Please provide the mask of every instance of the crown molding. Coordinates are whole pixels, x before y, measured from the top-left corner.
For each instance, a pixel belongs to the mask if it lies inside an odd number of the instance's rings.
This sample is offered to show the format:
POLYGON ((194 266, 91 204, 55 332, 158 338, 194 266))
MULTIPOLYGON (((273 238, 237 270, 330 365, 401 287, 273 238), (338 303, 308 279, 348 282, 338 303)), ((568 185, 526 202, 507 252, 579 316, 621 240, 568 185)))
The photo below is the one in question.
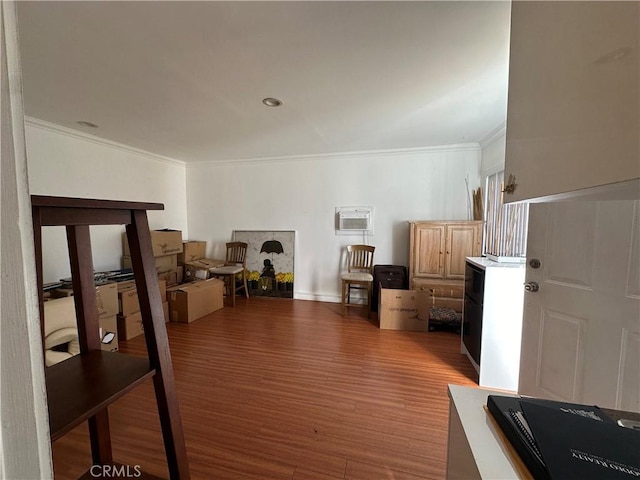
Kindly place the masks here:
POLYGON ((241 159, 219 160, 193 161, 187 163, 187 168, 191 168, 217 166, 225 166, 243 164, 272 164, 320 160, 335 159, 339 158, 368 159, 375 157, 395 156, 401 154, 409 155, 458 151, 475 151, 479 152, 482 149, 478 143, 467 143, 463 144, 459 144, 419 147, 363 151, 340 152, 321 154, 300 155, 271 157, 264 157, 241 159))
POLYGON ((185 167, 186 162, 157 154, 116 142, 55 124, 31 117, 25 117, 25 125, 58 134, 70 137, 92 143, 98 145, 116 149, 132 154, 145 157, 152 160, 171 165, 185 167))
POLYGON ((225 166, 243 164, 273 164, 332 159, 342 158, 365 159, 388 156, 470 151, 480 151, 482 147, 481 143, 475 142, 471 143, 431 146, 376 150, 338 152, 322 154, 297 155, 287 156, 263 157, 240 159, 194 161, 188 162, 167 157, 72 129, 32 117, 25 117, 25 125, 51 132, 119 150, 148 158, 162 163, 190 168, 217 166, 225 166))
POLYGON ((480 147, 484 149, 485 148, 492 143, 502 136, 506 135, 506 122, 507 121, 503 122, 491 131, 483 138, 479 142, 480 147))

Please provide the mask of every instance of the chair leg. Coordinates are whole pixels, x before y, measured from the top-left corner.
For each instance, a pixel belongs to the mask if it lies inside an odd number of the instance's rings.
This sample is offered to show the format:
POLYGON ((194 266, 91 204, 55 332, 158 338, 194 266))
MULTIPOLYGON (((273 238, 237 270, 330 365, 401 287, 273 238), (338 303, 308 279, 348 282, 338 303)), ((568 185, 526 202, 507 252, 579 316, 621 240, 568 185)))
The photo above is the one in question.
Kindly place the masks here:
POLYGON ((247 269, 243 270, 243 280, 245 295, 248 300, 249 296, 247 281, 246 270, 247 269))
POLYGON ((367 283, 367 318, 371 318, 371 311, 372 291, 372 282, 367 283))
POLYGON ((228 275, 229 281, 229 289, 231 297, 232 302, 232 306, 235 307, 236 305, 235 299, 236 295, 235 282, 235 274, 231 274, 233 275, 228 275))
POLYGON ((342 315, 344 318, 346 311, 345 301, 346 299, 346 286, 347 282, 344 280, 342 280, 342 315))

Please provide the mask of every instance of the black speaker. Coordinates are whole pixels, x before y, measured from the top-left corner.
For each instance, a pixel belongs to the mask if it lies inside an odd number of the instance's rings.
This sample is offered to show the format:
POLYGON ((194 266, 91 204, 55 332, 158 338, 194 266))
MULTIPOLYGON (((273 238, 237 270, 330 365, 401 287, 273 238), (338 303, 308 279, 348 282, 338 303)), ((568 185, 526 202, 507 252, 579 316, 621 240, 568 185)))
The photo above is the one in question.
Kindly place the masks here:
POLYGON ((406 266, 396 265, 375 265, 373 269, 373 286, 371 307, 371 311, 376 312, 378 311, 378 302, 380 295, 380 288, 397 289, 408 289, 409 285, 408 270, 406 266))

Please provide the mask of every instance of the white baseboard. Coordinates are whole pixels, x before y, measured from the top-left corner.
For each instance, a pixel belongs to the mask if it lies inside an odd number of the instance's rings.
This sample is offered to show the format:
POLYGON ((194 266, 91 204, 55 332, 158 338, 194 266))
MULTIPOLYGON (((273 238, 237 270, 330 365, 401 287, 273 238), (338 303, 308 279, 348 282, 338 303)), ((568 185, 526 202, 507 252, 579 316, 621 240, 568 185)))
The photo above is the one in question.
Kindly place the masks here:
POLYGON ((306 292, 298 292, 294 291, 294 299, 313 301, 335 303, 341 303, 341 297, 334 295, 327 295, 317 294, 306 292))

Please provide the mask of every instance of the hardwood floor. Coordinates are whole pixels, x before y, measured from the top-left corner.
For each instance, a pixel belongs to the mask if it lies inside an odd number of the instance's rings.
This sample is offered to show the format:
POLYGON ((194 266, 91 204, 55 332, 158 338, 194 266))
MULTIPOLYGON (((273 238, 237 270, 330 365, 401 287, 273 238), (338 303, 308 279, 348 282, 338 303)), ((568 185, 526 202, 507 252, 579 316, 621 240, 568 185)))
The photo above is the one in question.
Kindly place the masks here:
MULTIPOLYGON (((402 332, 381 330, 358 309, 345 318, 340 315, 340 304, 294 300, 251 298, 238 300, 236 308, 227 307, 190 324, 167 324, 192 479, 378 480, 442 479, 445 475, 448 410, 447 384, 477 385, 477 374, 466 358, 459 353, 459 336, 449 332, 402 332)), ((113 404, 109 410, 115 460, 123 464, 138 465, 151 474, 167 477, 163 446, 151 381, 147 382, 113 404)), ((83 424, 52 445, 56 479, 76 478, 91 466, 87 430, 83 424)), ((120 344, 123 353, 146 354, 142 336, 120 344)))

